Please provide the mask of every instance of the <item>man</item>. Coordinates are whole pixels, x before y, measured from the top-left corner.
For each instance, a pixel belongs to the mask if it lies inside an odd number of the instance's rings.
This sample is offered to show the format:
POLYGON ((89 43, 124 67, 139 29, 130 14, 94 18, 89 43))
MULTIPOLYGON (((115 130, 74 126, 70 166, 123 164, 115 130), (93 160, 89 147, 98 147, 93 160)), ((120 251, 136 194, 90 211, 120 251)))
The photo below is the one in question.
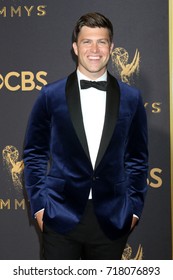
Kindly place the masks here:
POLYGON ((98 13, 88 13, 79 19, 74 30, 74 36, 73 49, 78 59, 77 70, 66 78, 45 86, 35 104, 31 114, 26 135, 24 151, 25 175, 25 183, 31 206, 32 215, 36 217, 39 226, 43 233, 43 253, 45 259, 121 259, 129 234, 137 223, 141 215, 147 188, 148 155, 147 148, 147 127, 146 114, 140 94, 138 90, 116 80, 107 70, 107 66, 113 47, 113 28, 111 22, 104 16, 98 13))

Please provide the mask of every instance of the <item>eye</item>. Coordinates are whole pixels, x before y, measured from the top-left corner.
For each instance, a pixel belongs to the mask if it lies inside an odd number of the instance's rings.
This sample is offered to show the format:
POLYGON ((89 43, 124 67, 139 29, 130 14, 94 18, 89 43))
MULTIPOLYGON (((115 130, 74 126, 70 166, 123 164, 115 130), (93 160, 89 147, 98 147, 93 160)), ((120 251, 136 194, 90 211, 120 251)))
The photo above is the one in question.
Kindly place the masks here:
POLYGON ((109 45, 108 41, 105 39, 101 39, 103 40, 99 40, 99 44, 102 45, 109 45))
POLYGON ((90 40, 86 39, 87 40, 83 40, 82 43, 85 44, 90 44, 92 42, 90 40))

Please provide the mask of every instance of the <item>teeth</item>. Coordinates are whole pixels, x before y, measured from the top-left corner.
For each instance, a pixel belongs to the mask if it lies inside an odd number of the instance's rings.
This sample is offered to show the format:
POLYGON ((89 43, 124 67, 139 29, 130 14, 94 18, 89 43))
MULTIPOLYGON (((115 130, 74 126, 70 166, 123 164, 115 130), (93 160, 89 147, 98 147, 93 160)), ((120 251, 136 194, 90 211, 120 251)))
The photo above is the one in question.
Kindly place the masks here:
POLYGON ((101 57, 87 57, 90 59, 95 59, 96 60, 100 58, 101 57))

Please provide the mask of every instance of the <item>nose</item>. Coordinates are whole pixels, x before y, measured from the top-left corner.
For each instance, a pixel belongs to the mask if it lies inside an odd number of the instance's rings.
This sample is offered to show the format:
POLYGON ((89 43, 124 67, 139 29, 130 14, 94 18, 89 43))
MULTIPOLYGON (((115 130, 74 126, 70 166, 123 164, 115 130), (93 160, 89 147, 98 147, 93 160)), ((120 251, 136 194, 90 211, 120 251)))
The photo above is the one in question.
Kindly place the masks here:
POLYGON ((93 53, 97 53, 99 48, 98 49, 98 45, 97 42, 93 42, 91 46, 91 50, 93 53))

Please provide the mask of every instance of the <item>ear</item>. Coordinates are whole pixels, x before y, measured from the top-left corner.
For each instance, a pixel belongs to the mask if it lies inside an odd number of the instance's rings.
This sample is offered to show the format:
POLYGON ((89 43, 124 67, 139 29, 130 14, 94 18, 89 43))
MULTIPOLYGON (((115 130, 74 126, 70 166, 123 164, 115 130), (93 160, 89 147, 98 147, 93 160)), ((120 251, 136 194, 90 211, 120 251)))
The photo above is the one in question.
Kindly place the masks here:
POLYGON ((78 50, 77 43, 75 41, 72 46, 73 46, 74 53, 75 53, 77 57, 78 55, 78 50))
POLYGON ((112 52, 114 47, 114 43, 111 43, 110 50, 110 55, 112 52))

